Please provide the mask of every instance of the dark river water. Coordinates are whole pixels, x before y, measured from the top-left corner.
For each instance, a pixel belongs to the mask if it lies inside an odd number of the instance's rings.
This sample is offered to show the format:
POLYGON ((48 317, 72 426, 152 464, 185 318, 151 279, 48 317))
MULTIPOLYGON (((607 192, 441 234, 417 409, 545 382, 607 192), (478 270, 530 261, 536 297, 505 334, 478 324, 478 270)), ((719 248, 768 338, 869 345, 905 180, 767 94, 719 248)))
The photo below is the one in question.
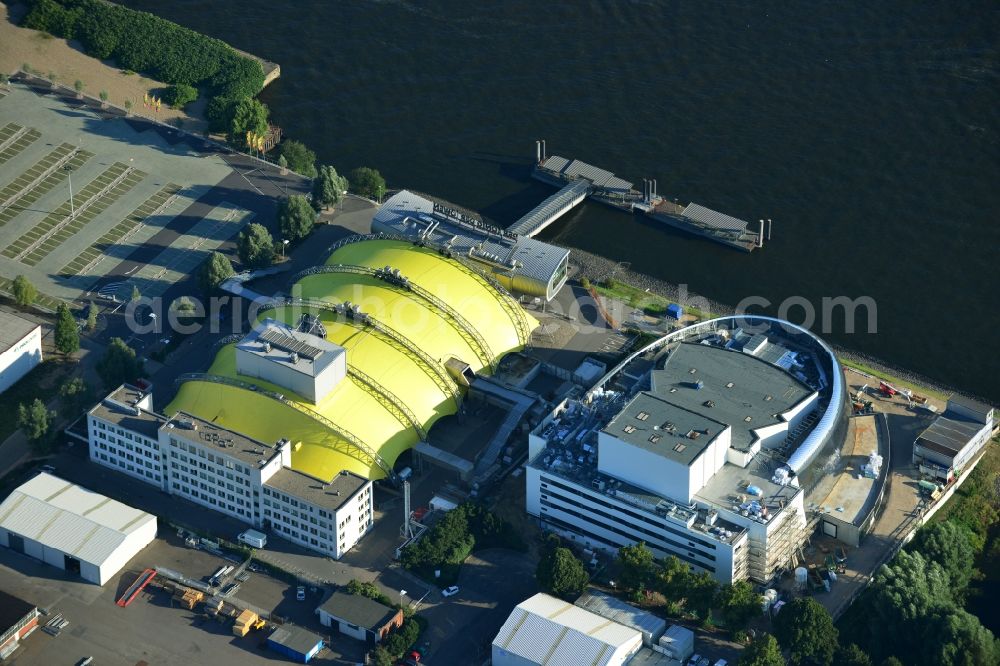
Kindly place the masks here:
POLYGON ((594 204, 585 204, 545 232, 543 238, 631 263, 632 269, 678 284, 725 304, 756 295, 776 304, 797 295, 819 306, 821 297, 871 297, 877 304, 877 333, 846 334, 842 320, 829 322, 827 339, 999 402, 1000 363, 996 348, 1000 300, 1000 7, 993 2, 917 2, 889 0, 873 3, 759 2, 464 2, 197 0, 131 0, 125 4, 159 14, 281 64, 283 76, 262 95, 277 123, 343 172, 361 164, 380 168, 392 187, 407 187, 439 195, 508 225, 554 190, 528 178, 536 138, 546 138, 550 152, 587 160, 633 181, 656 176, 661 194, 709 206, 744 219, 773 218, 775 235, 764 250, 747 255, 669 231, 594 204))

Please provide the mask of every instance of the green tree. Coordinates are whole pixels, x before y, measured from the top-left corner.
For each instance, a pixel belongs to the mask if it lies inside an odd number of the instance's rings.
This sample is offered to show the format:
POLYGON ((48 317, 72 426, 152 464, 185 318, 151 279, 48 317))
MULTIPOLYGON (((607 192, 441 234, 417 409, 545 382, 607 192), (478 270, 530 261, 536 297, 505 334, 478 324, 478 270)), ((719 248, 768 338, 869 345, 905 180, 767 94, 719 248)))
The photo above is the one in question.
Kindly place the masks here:
POLYGON ((983 626, 978 618, 961 609, 951 609, 935 616, 929 624, 931 630, 916 642, 914 663, 929 666, 974 666, 1000 663, 1000 646, 991 632, 983 626))
POLYGON ((141 297, 141 293, 137 285, 133 285, 133 288, 131 293, 130 300, 132 302, 138 301, 141 297))
POLYGON ((255 223, 250 223, 239 235, 237 241, 237 252, 241 262, 246 266, 252 268, 263 268, 271 265, 274 260, 274 241, 269 231, 262 225, 255 223))
POLYGON ((247 147, 246 137, 248 131, 258 135, 264 135, 268 129, 268 119, 269 111, 267 106, 255 99, 243 99, 234 105, 229 130, 229 142, 242 147, 247 147))
MULTIPOLYGON (((921 553, 902 550, 890 563, 884 566, 876 573, 871 589, 870 601, 872 613, 871 624, 878 626, 886 644, 909 645, 913 635, 922 635, 926 629, 925 623, 929 615, 937 609, 949 606, 953 600, 949 578, 940 565, 926 560, 921 553)), ((900 656, 905 661, 911 661, 903 652, 900 656)))
POLYGON ((210 254, 207 260, 203 263, 199 272, 199 283, 202 289, 206 294, 211 292, 218 288, 221 283, 235 274, 232 264, 229 258, 219 252, 215 251, 210 254))
POLYGON ((57 74, 53 71, 49 71, 47 77, 50 83, 51 87, 55 87, 58 78, 57 74))
POLYGON ((690 567, 675 556, 671 555, 663 560, 653 582, 653 588, 659 592, 672 604, 677 605, 683 598, 685 590, 684 586, 690 573, 690 567))
POLYGON ((142 374, 142 361, 136 357, 135 351, 120 338, 115 337, 111 340, 101 359, 97 362, 96 369, 106 388, 113 388, 127 382, 132 382, 142 374))
POLYGON ((20 404, 18 410, 18 417, 17 424, 23 431, 36 453, 45 451, 52 421, 56 416, 55 411, 50 411, 40 399, 37 398, 28 404, 20 404))
POLYGON ((65 412, 70 414, 74 414, 80 411, 85 407, 90 405, 93 400, 92 392, 89 386, 79 377, 75 377, 59 387, 59 393, 65 412))
POLYGON ((931 524, 920 529, 911 545, 910 549, 923 555, 925 560, 939 564, 949 578, 956 600, 960 600, 971 579, 974 569, 975 554, 971 540, 972 534, 968 527, 951 520, 931 524))
POLYGON ((176 109, 182 109, 188 104, 195 101, 198 96, 198 90, 189 84, 179 83, 168 87, 165 91, 162 98, 164 102, 176 109))
POLYGON ((833 662, 834 666, 872 666, 872 662, 870 658, 858 645, 852 643, 845 646, 839 646, 835 653, 833 662))
POLYGON ((372 653, 372 655, 374 666, 395 666, 396 658, 382 645, 378 645, 372 653))
POLYGON ((798 598, 783 607, 776 617, 774 623, 775 634, 782 647, 788 651, 790 666, 830 666, 833 662, 834 654, 837 648, 838 631, 834 626, 831 617, 824 607, 811 598, 798 598))
POLYGON ((338 174, 333 166, 324 165, 319 168, 318 174, 313 183, 313 205, 319 209, 335 205, 340 202, 349 186, 346 178, 338 174))
POLYGON ((782 655, 776 639, 770 634, 759 634, 743 651, 738 662, 738 666, 785 666, 786 663, 782 655))
POLYGON ((361 196, 378 201, 384 196, 386 189, 386 182, 378 170, 367 167, 360 167, 351 171, 348 177, 350 188, 353 192, 361 196))
POLYGON ((222 96, 215 96, 210 99, 205 108, 205 116, 209 124, 209 131, 219 133, 226 133, 230 132, 233 122, 236 107, 240 101, 236 99, 222 96))
POLYGON ((294 195, 278 203, 278 216, 279 228, 283 238, 292 241, 301 239, 311 234, 317 214, 305 196, 299 195, 294 195))
MULTIPOLYGON (((968 527, 972 534, 970 538, 974 551, 978 553, 984 549, 989 531, 1000 519, 1000 514, 991 500, 983 493, 971 494, 971 489, 969 494, 962 495, 962 502, 956 506, 950 518, 968 527)), ((975 473, 969 477, 971 481, 975 473)))
POLYGON ((133 107, 133 103, 131 99, 125 99, 124 102, 124 107, 128 115, 129 114, 130 114, 133 107))
POLYGON ((363 582, 356 579, 351 579, 346 588, 348 593, 363 596, 381 603, 387 606, 393 606, 392 600, 385 594, 372 582, 363 582))
POLYGON ((98 319, 99 310, 97 305, 93 301, 89 301, 87 311, 86 328, 88 332, 92 332, 96 330, 98 319))
POLYGON ((17 275, 13 281, 12 285, 12 289, 15 301, 20 307, 29 307, 34 303, 37 297, 37 290, 33 284, 23 275, 17 275))
POLYGON ((744 630, 752 619, 761 614, 761 595, 755 592, 752 586, 746 581, 738 581, 732 584, 723 585, 719 592, 717 602, 723 621, 731 631, 744 630))
POLYGON ((77 93, 78 98, 82 97, 82 92, 85 88, 85 84, 81 80, 77 79, 74 83, 74 88, 77 93))
POLYGON ((288 161, 284 155, 279 155, 277 160, 277 164, 281 170, 282 176, 286 173, 288 166, 288 161))
POLYGON ((683 579, 685 606, 687 610, 703 620, 708 619, 719 589, 718 583, 708 572, 689 572, 683 579))
POLYGON ((79 349, 80 345, 78 328, 76 321, 68 307, 65 303, 59 303, 56 314, 57 318, 54 334, 55 348, 65 355, 71 354, 79 349))
POLYGON ((285 140, 279 145, 278 150, 280 156, 285 158, 289 168, 298 173, 309 178, 314 178, 317 174, 315 164, 316 156, 314 152, 299 141, 291 140, 285 140))
POLYGON ((540 560, 536 570, 536 578, 541 589, 556 596, 567 599, 574 599, 581 594, 590 579, 581 561, 567 548, 561 546, 549 549, 540 560))
POLYGON ((633 591, 638 591, 646 589, 651 585, 655 570, 653 554, 643 541, 632 545, 621 547, 618 552, 616 561, 618 570, 617 581, 623 588, 633 591))
POLYGON ((102 107, 106 104, 109 98, 109 93, 105 90, 101 90, 99 94, 99 97, 102 103, 102 107))
POLYGON ((899 659, 894 656, 890 656, 881 661, 881 666, 905 666, 899 659))

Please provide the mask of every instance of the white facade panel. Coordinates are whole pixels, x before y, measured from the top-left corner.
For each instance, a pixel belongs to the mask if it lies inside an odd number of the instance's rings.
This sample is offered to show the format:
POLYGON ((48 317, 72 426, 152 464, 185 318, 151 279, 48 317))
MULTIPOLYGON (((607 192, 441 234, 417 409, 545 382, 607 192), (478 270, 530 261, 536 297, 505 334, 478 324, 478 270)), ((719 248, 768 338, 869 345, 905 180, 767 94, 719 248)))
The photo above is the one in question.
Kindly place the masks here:
POLYGON ((32 331, 0 355, 0 393, 4 392, 42 361, 41 332, 41 326, 36 326, 32 331))
POLYGON ((629 483, 652 492, 685 503, 689 503, 693 493, 689 470, 687 466, 658 454, 628 443, 604 432, 598 432, 598 472, 617 478, 629 479, 629 483))

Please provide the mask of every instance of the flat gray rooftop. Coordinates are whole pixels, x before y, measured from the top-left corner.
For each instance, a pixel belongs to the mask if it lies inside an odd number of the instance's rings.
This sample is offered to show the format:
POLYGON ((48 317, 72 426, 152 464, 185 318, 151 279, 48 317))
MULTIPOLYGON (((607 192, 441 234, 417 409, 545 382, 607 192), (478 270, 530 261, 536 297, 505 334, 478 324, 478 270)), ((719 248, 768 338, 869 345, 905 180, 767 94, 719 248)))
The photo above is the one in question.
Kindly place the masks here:
POLYGON ((208 448, 217 447, 220 453, 236 458, 253 466, 260 467, 277 452, 277 444, 266 444, 243 434, 225 428, 186 412, 178 412, 163 426, 170 429, 171 433, 195 442, 208 448))
POLYGON ((714 506, 730 509, 736 504, 739 496, 744 496, 748 500, 756 499, 747 493, 746 489, 748 484, 756 486, 764 492, 760 502, 768 507, 775 516, 779 509, 777 499, 784 499, 786 504, 802 490, 790 485, 782 486, 770 480, 777 464, 765 459, 753 461, 746 469, 728 462, 696 493, 696 497, 714 506))
POLYGON ((603 432, 646 450, 685 465, 690 465, 728 425, 696 412, 674 404, 647 392, 641 392, 634 397, 614 419, 603 428, 603 432))
POLYGON ((403 190, 384 202, 372 220, 373 231, 389 232, 412 238, 424 237, 425 241, 435 247, 449 246, 456 255, 469 255, 471 250, 475 259, 510 268, 512 262, 517 262, 516 268, 509 269, 516 274, 547 284, 569 254, 569 250, 500 229, 485 223, 480 219, 459 211, 452 211, 445 205, 409 191, 403 190))
POLYGON ((40 325, 6 311, 0 311, 0 354, 11 348, 23 339, 40 325))
POLYGON ((113 423, 125 429, 137 432, 151 439, 157 439, 159 427, 168 421, 164 416, 136 408, 136 404, 146 395, 140 389, 127 385, 122 385, 91 409, 90 413, 96 417, 108 422, 113 423))
POLYGON ((296 330, 284 323, 268 318, 252 330, 236 346, 240 350, 288 367, 310 377, 318 376, 341 355, 347 352, 343 348, 315 335, 296 330), (292 361, 291 353, 296 353, 295 362, 292 361))
POLYGON ((779 416, 810 396, 813 390, 787 372, 765 361, 745 353, 697 343, 680 343, 670 351, 663 369, 652 371, 652 393, 670 402, 732 426, 732 447, 746 450, 754 440, 753 430, 779 422, 779 416))
POLYGON ((366 479, 345 470, 326 483, 316 478, 298 471, 284 467, 269 478, 265 485, 273 488, 325 509, 336 511, 360 489, 368 483, 366 479))

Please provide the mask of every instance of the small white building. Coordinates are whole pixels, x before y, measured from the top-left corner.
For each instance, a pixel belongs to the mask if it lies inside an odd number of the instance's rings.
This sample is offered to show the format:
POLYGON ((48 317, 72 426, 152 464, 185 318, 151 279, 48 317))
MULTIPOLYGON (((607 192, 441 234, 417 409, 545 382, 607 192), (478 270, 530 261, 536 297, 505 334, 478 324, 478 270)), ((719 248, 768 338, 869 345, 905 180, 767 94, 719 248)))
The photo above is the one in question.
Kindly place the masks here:
MULTIPOLYGON (((236 345, 236 368, 238 373, 247 377, 260 379, 286 388, 316 404, 322 401, 346 376, 346 350, 330 342, 323 337, 302 331, 272 319, 266 319, 236 345)), ((321 326, 317 320, 306 319, 306 326, 321 326)))
POLYGON ((51 565, 77 574, 87 581, 103 585, 113 577, 139 552, 155 538, 157 529, 156 517, 49 474, 41 473, 16 489, 0 506, 0 545, 30 556, 51 565))
POLYGON ((564 665, 588 664, 595 666, 619 666, 627 663, 643 646, 642 634, 637 630, 617 623, 544 593, 539 593, 518 605, 511 613, 492 643, 492 666, 564 665))
POLYGON ((336 628, 343 634, 359 640, 374 644, 380 643, 392 630, 401 626, 404 619, 402 609, 389 607, 379 602, 359 594, 336 591, 324 604, 316 609, 321 624, 325 627, 336 628))
POLYGON ((949 482, 961 474, 963 470, 989 440, 994 426, 994 409, 988 405, 959 396, 953 396, 948 400, 945 412, 935 418, 932 424, 919 435, 914 443, 912 458, 914 464, 923 474, 949 482))
POLYGON ((42 361, 41 332, 40 325, 8 312, 0 310, 0 393, 4 392, 42 361))

